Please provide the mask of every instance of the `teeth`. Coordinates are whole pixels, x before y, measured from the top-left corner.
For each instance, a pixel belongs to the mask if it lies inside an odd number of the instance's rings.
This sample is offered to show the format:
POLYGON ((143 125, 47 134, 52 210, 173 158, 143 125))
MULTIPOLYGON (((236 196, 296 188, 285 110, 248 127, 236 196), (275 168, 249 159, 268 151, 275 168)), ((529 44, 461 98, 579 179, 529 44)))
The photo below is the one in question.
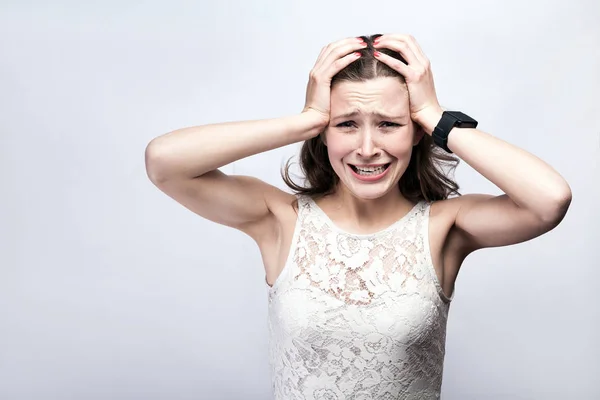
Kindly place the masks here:
POLYGON ((360 171, 370 172, 381 169, 383 169, 383 167, 379 167, 375 168, 372 167, 367 169, 368 168, 361 168, 357 167, 357 169, 362 170, 360 171))
POLYGON ((366 168, 356 167, 357 170, 364 172, 373 172, 377 170, 381 170, 385 169, 385 166, 380 166, 382 167, 372 167, 366 168))
POLYGON ((385 165, 380 167, 362 168, 354 166, 353 167, 357 172, 358 174, 363 175, 374 175, 379 174, 384 172, 387 166, 385 165))

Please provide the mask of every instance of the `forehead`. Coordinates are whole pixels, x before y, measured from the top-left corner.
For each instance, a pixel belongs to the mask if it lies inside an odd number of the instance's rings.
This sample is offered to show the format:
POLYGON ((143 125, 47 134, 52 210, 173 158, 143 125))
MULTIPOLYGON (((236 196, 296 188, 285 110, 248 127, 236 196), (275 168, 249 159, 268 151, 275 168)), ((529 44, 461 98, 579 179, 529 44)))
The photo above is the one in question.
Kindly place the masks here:
POLYGON ((331 91, 331 111, 340 110, 350 108, 357 108, 366 112, 370 109, 382 109, 390 111, 397 111, 402 110, 409 106, 409 100, 407 88, 404 83, 397 78, 391 77, 385 77, 359 82, 350 82, 346 81, 338 82, 334 85, 331 91))

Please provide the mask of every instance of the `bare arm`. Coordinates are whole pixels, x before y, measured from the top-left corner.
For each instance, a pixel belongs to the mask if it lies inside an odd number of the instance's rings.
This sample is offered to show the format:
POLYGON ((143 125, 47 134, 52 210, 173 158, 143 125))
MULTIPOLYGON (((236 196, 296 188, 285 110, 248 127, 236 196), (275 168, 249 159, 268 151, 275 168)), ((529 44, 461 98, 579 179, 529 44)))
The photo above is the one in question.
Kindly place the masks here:
POLYGON ((300 114, 273 119, 229 122, 179 129, 153 139, 146 148, 146 164, 148 175, 153 182, 176 178, 195 178, 233 162, 250 156, 311 138, 324 129, 327 123, 320 115, 309 110, 300 114))
POLYGON ((148 144, 145 154, 146 168, 149 178, 159 189, 184 206, 197 214, 214 222, 239 229, 256 239, 256 235, 262 231, 259 226, 270 215, 269 200, 284 197, 285 192, 256 178, 247 176, 228 176, 217 169, 223 166, 243 158, 311 138, 321 132, 328 123, 316 112, 309 110, 300 114, 273 119, 213 124, 180 129, 155 138, 148 144))
MULTIPOLYGON (((451 200, 459 204, 455 218, 455 226, 462 239, 463 247, 470 252, 483 248, 505 246, 527 241, 539 236, 555 228, 564 218, 571 203, 572 195, 570 187, 564 178, 551 166, 536 156, 516 146, 475 128, 464 128, 454 127, 448 138, 448 147, 459 157, 502 190, 504 194, 497 196, 485 194, 467 194, 451 200)), ((441 118, 443 110, 426 111, 420 121, 427 134, 431 134, 436 124, 441 118)))
POLYGON ((256 240, 264 233, 272 230, 272 207, 277 201, 286 202, 290 195, 256 178, 245 176, 228 176, 217 169, 239 159, 318 136, 329 124, 331 79, 339 71, 359 58, 358 50, 366 48, 367 44, 359 38, 347 38, 329 44, 323 48, 309 76, 305 106, 301 114, 273 119, 239 122, 231 122, 180 129, 156 138, 147 146, 145 156, 147 173, 153 183, 165 193, 192 211, 212 221, 236 228, 248 234, 256 240))
MULTIPOLYGON (((550 165, 534 155, 518 147, 477 129, 454 127, 448 137, 448 148, 505 193, 499 196, 484 194, 469 194, 450 200, 457 206, 454 226, 463 254, 483 248, 512 245, 532 239, 556 227, 563 219, 570 205, 572 195, 570 187, 564 178, 550 165)), ((388 48, 399 52, 406 57, 408 64, 382 53, 378 58, 405 77, 411 100, 411 117, 428 135, 432 135, 444 112, 439 104, 435 90, 430 62, 412 36, 400 34, 383 35, 374 47, 388 48)))

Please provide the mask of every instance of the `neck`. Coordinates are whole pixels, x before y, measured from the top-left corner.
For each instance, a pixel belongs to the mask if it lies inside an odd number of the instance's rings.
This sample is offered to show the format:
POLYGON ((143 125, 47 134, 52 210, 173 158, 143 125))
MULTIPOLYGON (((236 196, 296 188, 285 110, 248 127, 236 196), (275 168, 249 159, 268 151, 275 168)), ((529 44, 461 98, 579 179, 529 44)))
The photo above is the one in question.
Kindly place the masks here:
POLYGON ((391 191, 380 197, 376 198, 359 198, 350 192, 341 190, 329 196, 331 207, 342 218, 349 223, 358 227, 371 227, 388 224, 392 220, 407 213, 414 205, 400 193, 399 189, 391 191))

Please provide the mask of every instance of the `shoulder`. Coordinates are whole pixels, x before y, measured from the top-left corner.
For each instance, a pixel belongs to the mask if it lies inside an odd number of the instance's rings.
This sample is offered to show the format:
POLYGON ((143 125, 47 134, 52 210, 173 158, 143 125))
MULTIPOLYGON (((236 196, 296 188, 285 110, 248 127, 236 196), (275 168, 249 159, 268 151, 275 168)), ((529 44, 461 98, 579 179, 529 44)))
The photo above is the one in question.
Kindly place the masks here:
POLYGON ((442 200, 434 201, 429 203, 431 206, 431 214, 442 215, 446 218, 451 219, 455 221, 459 211, 463 207, 471 205, 483 200, 489 199, 495 197, 494 195, 477 193, 470 193, 442 200))
POLYGON ((287 214, 291 212, 295 213, 298 211, 299 203, 305 196, 301 194, 295 194, 286 192, 282 190, 279 190, 265 195, 267 204, 268 204, 269 208, 276 218, 282 214, 287 214))
POLYGON ((451 221, 455 218, 456 213, 460 206, 460 197, 452 198, 426 202, 429 206, 429 214, 431 218, 441 219, 447 221, 451 221))
POLYGON ((269 216, 252 227, 252 232, 247 232, 256 242, 260 244, 279 240, 283 229, 290 223, 295 221, 298 211, 299 206, 298 202, 301 196, 286 192, 278 188, 274 188, 264 192, 264 198, 269 210, 269 216))
POLYGON ((444 235, 440 239, 447 251, 455 253, 457 257, 463 258, 475 250, 472 245, 469 234, 457 226, 457 220, 460 210, 471 206, 483 200, 490 199, 496 196, 488 194, 474 193, 471 194, 466 194, 446 199, 430 202, 430 209, 429 213, 431 221, 431 229, 438 232, 444 232, 444 235))

